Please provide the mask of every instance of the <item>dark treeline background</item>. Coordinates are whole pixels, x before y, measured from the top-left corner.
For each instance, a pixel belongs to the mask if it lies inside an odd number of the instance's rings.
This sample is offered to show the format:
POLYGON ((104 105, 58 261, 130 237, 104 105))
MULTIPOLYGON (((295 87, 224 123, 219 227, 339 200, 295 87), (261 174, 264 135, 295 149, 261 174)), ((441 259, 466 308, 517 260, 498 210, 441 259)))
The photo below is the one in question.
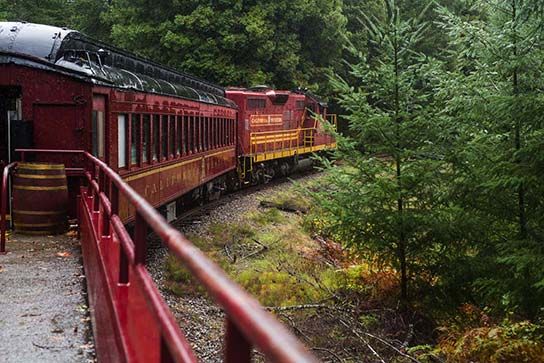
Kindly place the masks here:
MULTIPOLYGON (((333 71, 343 72, 347 70, 343 62, 346 55, 344 48, 348 39, 365 51, 367 44, 366 30, 361 26, 359 15, 360 10, 375 12, 378 16, 383 10, 380 6, 382 0, 278 0, 274 1, 258 0, 85 0, 0 0, 0 19, 34 22, 69 27, 83 32, 88 35, 223 85, 251 86, 258 84, 268 84, 279 88, 306 87, 325 95, 329 95, 328 75, 333 71)), ((430 32, 432 36, 421 45, 438 52, 447 39, 438 32, 430 32)), ((415 14, 427 3, 422 0, 404 1, 404 8, 415 14)), ((461 0, 447 0, 447 5, 453 9, 460 8, 461 0)))
POLYGON ((544 350, 544 96, 544 0, 215 0, 0 0, 0 19, 20 20, 72 27, 94 37, 223 85, 250 86, 265 83, 279 88, 306 87, 332 100, 346 121, 347 131, 338 135, 338 150, 334 157, 343 161, 340 168, 323 159, 328 181, 314 191, 316 232, 345 245, 378 269, 393 271, 398 285, 395 305, 409 320, 407 311, 416 311, 433 320, 433 326, 445 327, 438 348, 421 347, 421 361, 447 357, 448 361, 543 362, 544 350))

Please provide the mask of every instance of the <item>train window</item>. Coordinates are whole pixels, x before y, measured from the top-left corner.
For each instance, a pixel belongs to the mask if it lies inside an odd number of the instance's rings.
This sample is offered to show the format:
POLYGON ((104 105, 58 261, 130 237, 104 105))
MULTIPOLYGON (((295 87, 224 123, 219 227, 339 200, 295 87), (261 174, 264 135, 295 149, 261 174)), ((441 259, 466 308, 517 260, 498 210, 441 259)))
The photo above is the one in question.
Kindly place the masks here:
POLYGON ((196 138, 195 151, 198 152, 202 151, 202 119, 200 116, 196 116, 195 119, 196 134, 196 138))
POLYGON ((221 147, 223 143, 224 139, 223 134, 223 123, 224 119, 222 118, 217 118, 216 121, 217 129, 216 127, 217 133, 217 147, 221 147))
POLYGON ((223 139, 223 144, 221 145, 225 146, 228 145, 228 119, 223 119, 223 136, 222 141, 223 139))
POLYGON ((208 142, 208 149, 213 149, 214 147, 214 133, 215 131, 214 126, 214 122, 213 124, 214 119, 210 117, 206 120, 208 120, 208 132, 207 136, 208 142))
POLYGON ((215 118, 213 119, 214 127, 214 147, 217 148, 218 148, 220 143, 221 127, 221 119, 219 118, 215 118))
POLYGON ((210 131, 209 133, 210 145, 210 149, 214 149, 216 146, 216 134, 217 130, 216 125, 216 118, 209 118, 210 131))
POLYGON ((198 139, 198 143, 197 147, 198 151, 202 151, 204 143, 203 142, 203 124, 204 118, 199 116, 197 116, 197 128, 198 136, 197 134, 198 139))
POLYGON ((150 115, 144 115, 142 116, 143 122, 142 120, 143 134, 143 153, 142 158, 143 156, 143 162, 148 162, 149 160, 150 151, 151 143, 151 128, 150 115))
POLYGON ((215 118, 211 118, 212 129, 211 127, 212 133, 211 135, 212 139, 212 146, 214 149, 217 148, 218 136, 218 119, 214 117, 215 118))
POLYGON ((154 115, 153 118, 153 141, 152 154, 152 158, 153 162, 158 160, 158 156, 160 153, 160 116, 158 115, 154 115))
POLYGON ((214 131, 215 139, 215 146, 216 148, 220 147, 221 141, 222 118, 214 118, 215 132, 214 131))
POLYGON ((192 120, 192 127, 193 131, 192 140, 192 149, 194 153, 198 152, 199 150, 198 137, 199 128, 198 123, 198 116, 194 116, 192 120))
POLYGON ((229 130, 230 121, 229 119, 225 119, 225 145, 230 145, 230 128, 229 130))
POLYGON ((230 146, 233 142, 233 123, 231 119, 228 119, 228 126, 227 124, 228 132, 228 143, 230 146))
POLYGON ((162 119, 162 133, 161 137, 162 141, 162 157, 163 159, 167 159, 168 155, 168 116, 163 114, 162 119))
POLYGON ((225 146, 230 144, 229 126, 230 119, 225 119, 225 146))
POLYGON ((198 124, 197 119, 198 121, 198 116, 193 116, 192 118, 191 125, 192 131, 191 142, 193 154, 194 153, 198 152, 198 124))
POLYGON ((213 149, 214 147, 214 135, 215 131, 214 124, 214 119, 210 117, 208 119, 208 149, 213 149))
POLYGON ((176 137, 176 153, 179 157, 182 153, 182 144, 181 146, 182 141, 183 125, 183 117, 181 116, 177 116, 177 121, 176 126, 177 124, 176 137))
POLYGON ((176 123, 175 116, 170 116, 169 119, 170 119, 169 124, 169 152, 170 156, 174 156, 175 154, 175 131, 176 123))
POLYGON ((228 119, 223 119, 223 139, 223 146, 227 146, 229 143, 228 125, 228 119))
POLYGON ((232 136, 231 140, 231 144, 234 145, 236 141, 237 127, 236 119, 232 119, 230 120, 231 124, 231 134, 232 136))
POLYGON ((183 116, 182 135, 181 144, 182 142, 182 154, 185 155, 188 153, 188 134, 189 136, 188 130, 189 124, 188 126, 189 121, 189 117, 187 116, 183 116))
POLYGON ((207 123, 208 119, 207 117, 203 117, 202 120, 202 143, 203 151, 207 150, 208 148, 208 130, 207 123))
POLYGON ((131 115, 131 164, 135 165, 139 163, 140 157, 139 153, 140 139, 140 119, 139 115, 131 115))
POLYGON ((208 117, 204 117, 203 120, 203 150, 208 150, 209 148, 209 119, 208 117))
POLYGON ((223 137, 222 139, 223 119, 221 118, 217 118, 216 120, 215 118, 216 130, 216 147, 220 147, 222 143, 223 137))
POLYGON ((127 117, 123 113, 118 116, 118 168, 122 168, 127 166, 126 153, 126 147, 127 117))
POLYGON ((215 148, 215 124, 214 121, 216 120, 211 117, 208 117, 208 131, 209 129, 208 136, 208 149, 212 149, 215 148))
POLYGON ((194 135, 195 129, 194 120, 194 116, 190 116, 188 122, 188 127, 187 134, 188 136, 187 141, 188 149, 188 153, 194 153, 194 135))
POLYGON ((103 158, 105 149, 105 142, 104 131, 105 133, 104 124, 104 112, 100 111, 93 110, 92 115, 92 154, 99 158, 103 158))
POLYGON ((260 98, 249 98, 247 101, 247 109, 250 110, 255 109, 259 109, 266 108, 266 99, 260 98))

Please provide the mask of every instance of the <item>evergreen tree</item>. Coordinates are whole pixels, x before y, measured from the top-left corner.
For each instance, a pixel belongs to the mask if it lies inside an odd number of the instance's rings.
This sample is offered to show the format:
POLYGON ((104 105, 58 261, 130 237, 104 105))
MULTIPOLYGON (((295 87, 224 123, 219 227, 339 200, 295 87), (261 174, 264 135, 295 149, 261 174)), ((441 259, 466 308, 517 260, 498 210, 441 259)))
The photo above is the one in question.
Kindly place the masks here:
POLYGON ((72 12, 71 1, 69 0, 11 0, 6 2, 6 5, 1 7, 0 14, 1 16, 3 12, 6 20, 13 21, 24 21, 59 26, 67 26, 69 25, 72 12))
MULTIPOLYGON (((353 138, 338 136, 338 150, 335 156, 346 164, 340 168, 331 168, 326 189, 314 195, 315 202, 322 208, 328 221, 328 230, 340 240, 364 254, 370 261, 379 262, 394 268, 399 274, 401 299, 407 302, 409 281, 422 281, 443 258, 444 249, 455 237, 450 228, 450 221, 456 213, 443 197, 448 170, 441 158, 443 152, 440 147, 441 127, 435 118, 434 86, 439 75, 440 63, 415 51, 422 38, 427 24, 421 20, 427 9, 423 9, 418 18, 404 19, 395 0, 385 0, 384 19, 364 14, 362 20, 376 53, 351 65, 351 76, 356 78, 361 86, 354 88, 340 77, 332 80, 340 94, 339 102, 348 113, 347 117, 353 138)), ((352 52, 356 57, 363 52, 352 48, 352 52)))
POLYGON ((113 2, 105 18, 112 27, 112 40, 120 46, 169 65, 226 85, 249 86, 266 83, 283 88, 290 88, 298 85, 317 87, 319 83, 324 83, 325 70, 330 68, 342 50, 342 44, 338 43, 345 21, 342 12, 342 3, 325 0, 284 0, 271 2, 262 0, 210 1, 184 0, 180 1, 162 0, 151 2, 144 0, 118 0, 113 2))
POLYGON ((544 305, 544 269, 539 261, 544 257, 544 230, 543 226, 544 200, 542 162, 544 158, 543 137, 544 105, 541 91, 544 85, 542 75, 543 44, 542 33, 543 20, 540 1, 506 0, 494 0, 482 5, 489 17, 486 21, 461 19, 442 9, 445 29, 449 32, 455 56, 456 71, 451 73, 448 81, 449 93, 446 110, 451 122, 457 125, 457 147, 449 157, 456 172, 455 192, 452 196, 484 230, 474 245, 472 263, 481 264, 479 276, 475 276, 475 285, 483 295, 484 302, 521 312, 534 317, 544 305))
POLYGON ((111 27, 104 19, 109 7, 111 0, 72 0, 73 17, 70 20, 70 27, 100 40, 108 42, 110 41, 111 27))

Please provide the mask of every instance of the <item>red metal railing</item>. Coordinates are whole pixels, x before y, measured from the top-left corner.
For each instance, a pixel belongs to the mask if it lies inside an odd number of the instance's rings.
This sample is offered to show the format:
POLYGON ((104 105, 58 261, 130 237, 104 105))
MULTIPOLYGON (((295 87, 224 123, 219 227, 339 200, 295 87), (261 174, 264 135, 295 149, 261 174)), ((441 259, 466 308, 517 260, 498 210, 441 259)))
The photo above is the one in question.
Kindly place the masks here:
POLYGON ((0 184, 1 188, 0 203, 0 254, 6 254, 6 236, 7 228, 6 217, 9 198, 9 191, 8 187, 10 171, 14 169, 17 165, 17 162, 12 162, 14 163, 9 164, 3 168, 2 179, 0 184))
MULTIPOLYGON (((178 231, 168 225, 161 215, 138 194, 123 181, 121 177, 100 160, 85 152, 87 157, 93 164, 95 170, 86 173, 89 183, 89 188, 83 195, 96 217, 95 229, 103 244, 111 243, 112 238, 119 240, 118 283, 124 285, 134 283, 139 286, 152 314, 162 342, 161 359, 168 361, 183 362, 192 362, 196 360, 190 349, 173 316, 162 299, 145 266, 147 233, 153 231, 204 287, 208 293, 225 312, 226 318, 225 361, 231 363, 250 362, 252 346, 256 347, 272 362, 315 362, 316 360, 287 329, 272 316, 261 308, 259 303, 228 278, 224 272, 193 245, 178 231), (134 238, 129 236, 118 214, 118 200, 120 195, 124 196, 136 211, 134 238)), ((142 352, 142 357, 146 354, 150 352, 142 352)))
MULTIPOLYGON (((184 265, 203 286, 209 295, 225 312, 226 322, 224 349, 224 361, 230 363, 250 363, 254 346, 271 362, 317 362, 316 358, 307 351, 297 338, 236 284, 228 278, 226 274, 178 231, 171 227, 157 211, 102 161, 85 152, 69 150, 69 153, 83 155, 86 162, 84 175, 88 186, 82 187, 78 211, 82 244, 98 357, 101 361, 168 362, 197 362, 196 357, 170 310, 162 298, 146 267, 147 235, 151 230, 161 239, 163 243, 184 265), (132 236, 128 233, 119 216, 119 197, 124 198, 135 210, 135 228, 132 236)), ((23 153, 62 153, 62 151, 40 150, 18 150, 23 153)))

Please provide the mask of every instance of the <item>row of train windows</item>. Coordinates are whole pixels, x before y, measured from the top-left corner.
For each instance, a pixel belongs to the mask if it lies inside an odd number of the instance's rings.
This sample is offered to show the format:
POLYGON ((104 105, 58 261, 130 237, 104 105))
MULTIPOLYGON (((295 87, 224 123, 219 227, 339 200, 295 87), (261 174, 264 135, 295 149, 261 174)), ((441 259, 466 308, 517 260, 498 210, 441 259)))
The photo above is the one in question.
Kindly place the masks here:
POLYGON ((127 152, 130 160, 130 165, 140 165, 146 163, 171 159, 187 155, 233 145, 235 141, 235 119, 195 116, 154 115, 144 114, 119 114, 118 119, 118 167, 127 167, 127 152))

